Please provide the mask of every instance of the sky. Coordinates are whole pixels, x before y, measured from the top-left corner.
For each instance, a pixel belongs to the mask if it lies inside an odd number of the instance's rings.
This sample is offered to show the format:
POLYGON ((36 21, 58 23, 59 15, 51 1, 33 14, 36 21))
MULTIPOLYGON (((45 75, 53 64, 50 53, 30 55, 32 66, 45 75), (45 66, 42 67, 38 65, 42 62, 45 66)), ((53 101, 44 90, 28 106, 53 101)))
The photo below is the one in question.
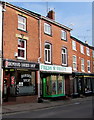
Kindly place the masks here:
POLYGON ((27 2, 23 0, 24 2, 20 1, 22 2, 11 2, 9 1, 10 3, 20 7, 23 7, 24 8, 32 11, 42 15, 42 16, 46 16, 47 14, 47 10, 52 10, 52 8, 55 12, 55 21, 60 23, 61 24, 66 25, 68 27, 72 28, 71 35, 75 37, 84 42, 87 41, 89 45, 92 45, 92 3, 91 1, 79 2, 80 1, 76 2, 72 1, 73 2, 68 1, 70 2, 56 2, 54 1, 50 2, 46 0, 43 1, 45 2, 32 2, 32 0, 29 2, 27 2))

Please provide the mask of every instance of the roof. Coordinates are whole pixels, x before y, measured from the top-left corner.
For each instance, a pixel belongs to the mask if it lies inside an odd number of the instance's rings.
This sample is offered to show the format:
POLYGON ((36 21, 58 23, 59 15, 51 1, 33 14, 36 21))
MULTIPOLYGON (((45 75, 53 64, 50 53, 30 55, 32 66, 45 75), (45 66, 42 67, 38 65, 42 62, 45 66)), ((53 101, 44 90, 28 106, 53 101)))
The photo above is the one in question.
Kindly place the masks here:
POLYGON ((69 31, 72 30, 72 29, 68 27, 57 22, 47 17, 45 17, 37 13, 31 11, 24 8, 13 5, 7 2, 2 2, 0 0, 0 2, 4 4, 5 3, 6 3, 6 5, 15 9, 26 14, 31 15, 34 17, 38 18, 39 19, 43 19, 51 23, 63 28, 69 31))
POLYGON ((85 43, 78 39, 72 36, 70 36, 72 39, 84 45, 85 46, 86 46, 94 50, 94 47, 90 45, 85 43))

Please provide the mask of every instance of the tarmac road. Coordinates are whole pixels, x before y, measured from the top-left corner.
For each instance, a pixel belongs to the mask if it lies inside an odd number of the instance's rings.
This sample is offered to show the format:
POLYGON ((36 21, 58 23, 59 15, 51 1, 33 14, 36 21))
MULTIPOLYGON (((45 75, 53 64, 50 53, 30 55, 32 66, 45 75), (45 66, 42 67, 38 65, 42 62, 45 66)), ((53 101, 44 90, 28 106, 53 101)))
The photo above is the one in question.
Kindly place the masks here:
POLYGON ((20 112, 11 113, 5 114, 4 113, 3 118, 92 118, 93 116, 93 111, 92 100, 87 100, 89 101, 81 101, 68 104, 64 105, 51 107, 39 109, 26 111, 20 112))

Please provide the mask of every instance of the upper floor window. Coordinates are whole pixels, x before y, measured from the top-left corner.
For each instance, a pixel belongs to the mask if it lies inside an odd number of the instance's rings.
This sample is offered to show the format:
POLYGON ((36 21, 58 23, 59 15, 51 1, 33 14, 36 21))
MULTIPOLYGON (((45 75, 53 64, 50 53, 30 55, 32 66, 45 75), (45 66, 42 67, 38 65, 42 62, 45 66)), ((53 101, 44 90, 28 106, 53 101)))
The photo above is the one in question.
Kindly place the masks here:
POLYGON ((47 43, 45 43, 45 63, 51 63, 51 44, 47 43))
POLYGON ((18 29, 26 31, 26 18, 22 16, 18 15, 18 29))
POLYGON ((66 41, 67 40, 67 36, 66 31, 62 30, 61 31, 61 39, 65 40, 66 41))
POLYGON ((18 42, 18 59, 26 59, 26 40, 20 39, 19 37, 18 42))
POLYGON ((84 71, 84 60, 85 59, 81 58, 81 71, 84 71))
POLYGON ((67 50, 68 49, 64 48, 62 50, 62 65, 67 65, 67 50))
POLYGON ((72 40, 72 49, 75 50, 76 50, 76 41, 72 40))
POLYGON ((87 57, 88 56, 90 56, 90 52, 89 48, 86 48, 87 57))
POLYGON ((73 55, 73 70, 77 70, 77 59, 75 55, 73 55))
POLYGON ((90 71, 90 60, 87 60, 87 69, 89 73, 90 71))
POLYGON ((84 53, 84 46, 82 45, 80 45, 80 51, 83 55, 84 53))
POLYGON ((47 24, 48 23, 44 23, 44 33, 49 34, 47 35, 51 35, 51 25, 47 24))

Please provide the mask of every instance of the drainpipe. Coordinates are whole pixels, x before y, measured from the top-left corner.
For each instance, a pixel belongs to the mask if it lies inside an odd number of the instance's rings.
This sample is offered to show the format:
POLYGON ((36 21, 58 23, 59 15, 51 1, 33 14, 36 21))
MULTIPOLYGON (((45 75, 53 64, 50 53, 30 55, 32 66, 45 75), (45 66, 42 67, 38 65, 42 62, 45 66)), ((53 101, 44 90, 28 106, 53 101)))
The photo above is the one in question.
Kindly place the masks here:
MULTIPOLYGON (((3 60, 3 25, 4 13, 6 10, 5 9, 6 3, 4 2, 0 2, 0 96, 1 98, 0 103, 2 106, 2 99, 3 85, 3 70, 2 66, 3 60)), ((0 109, 2 109, 2 107, 0 107, 0 109)), ((0 111, 1 113, 1 110, 0 111)))
MULTIPOLYGON (((40 64, 41 60, 40 60, 42 56, 42 52, 41 41, 41 17, 40 15, 39 22, 39 26, 38 24, 39 30, 39 56, 38 61, 40 67, 40 64)), ((40 79, 40 68, 39 66, 38 77, 38 103, 39 103, 43 102, 40 95, 40 82, 41 84, 40 79)))

